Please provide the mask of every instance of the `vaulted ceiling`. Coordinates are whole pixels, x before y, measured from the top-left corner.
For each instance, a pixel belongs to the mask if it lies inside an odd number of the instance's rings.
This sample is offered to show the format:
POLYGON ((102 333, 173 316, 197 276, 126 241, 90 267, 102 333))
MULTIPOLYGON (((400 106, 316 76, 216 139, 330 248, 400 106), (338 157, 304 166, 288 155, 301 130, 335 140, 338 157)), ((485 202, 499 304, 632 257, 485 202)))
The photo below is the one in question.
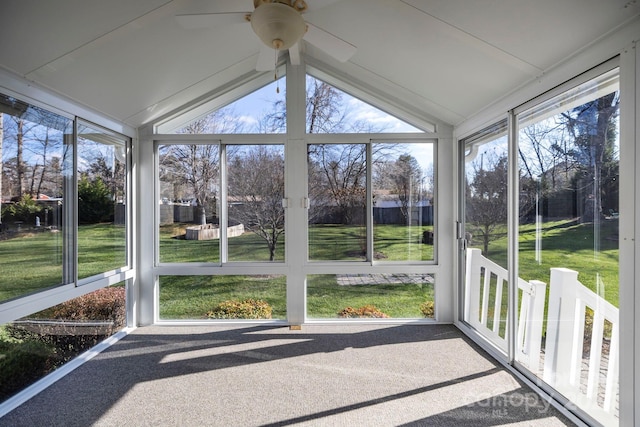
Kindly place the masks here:
MULTIPOLYGON (((356 47, 356 53, 346 62, 338 61, 310 43, 303 43, 302 54, 305 61, 376 88, 381 95, 402 99, 419 111, 453 125, 460 123, 496 100, 540 76, 623 26, 638 25, 640 1, 626 0, 306 0, 310 8, 303 15, 305 20, 356 47)), ((261 45, 248 22, 224 22, 190 28, 179 22, 177 15, 253 10, 253 0, 3 0, 0 6, 0 67, 133 127, 144 125, 238 78, 254 72, 261 45)))

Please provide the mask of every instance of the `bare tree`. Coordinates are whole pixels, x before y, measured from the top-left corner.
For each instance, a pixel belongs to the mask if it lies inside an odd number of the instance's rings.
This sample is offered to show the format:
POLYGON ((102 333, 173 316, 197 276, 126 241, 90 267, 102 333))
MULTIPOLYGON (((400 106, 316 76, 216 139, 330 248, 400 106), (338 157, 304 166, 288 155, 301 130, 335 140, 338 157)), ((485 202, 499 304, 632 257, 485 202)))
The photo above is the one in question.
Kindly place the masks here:
POLYGON ((562 114, 563 123, 571 135, 575 150, 574 154, 583 175, 582 182, 586 183, 585 209, 582 218, 586 223, 599 219, 603 211, 603 200, 609 198, 611 207, 617 206, 617 182, 610 182, 617 180, 618 170, 617 151, 615 147, 615 141, 617 137, 617 127, 616 120, 618 115, 620 98, 618 92, 613 92, 562 114))
MULTIPOLYGON (((186 144, 164 146, 160 157, 161 179, 168 179, 174 183, 183 185, 189 189, 190 195, 196 202, 198 223, 202 225, 206 224, 207 210, 214 211, 218 199, 219 177, 219 146, 215 144, 186 144)), ((193 121, 176 132, 183 134, 210 134, 241 133, 244 125, 230 108, 222 108, 193 121)))
POLYGON ((411 224, 411 208, 415 203, 419 201, 420 195, 420 189, 422 178, 422 171, 418 162, 414 157, 408 154, 403 154, 398 157, 394 163, 390 178, 391 178, 394 192, 397 196, 400 206, 400 210, 403 216, 409 225, 411 224))
POLYGON ((328 206, 334 206, 340 222, 345 225, 352 224, 356 216, 356 212, 365 207, 366 185, 366 144, 320 144, 309 147, 309 168, 313 184, 309 189, 312 205, 310 216, 317 216, 316 209, 324 209, 328 206), (325 205, 320 205, 318 201, 324 201, 325 205))
POLYGON ((487 255, 490 241, 503 237, 506 230, 502 233, 496 233, 498 227, 506 225, 507 217, 507 179, 508 175, 506 155, 498 156, 490 156, 482 154, 472 164, 474 169, 473 174, 466 183, 466 222, 473 233, 481 236, 483 244, 483 255, 487 255))
POLYGON ((275 259, 276 250, 280 237, 284 232, 284 210, 282 203, 284 196, 284 154, 281 146, 251 146, 237 151, 231 158, 228 164, 229 190, 229 216, 263 239, 268 245, 270 262, 275 259))
POLYGON ((218 195, 219 180, 219 146, 215 144, 198 145, 194 144, 164 146, 160 156, 160 178, 172 182, 184 183, 190 190, 196 202, 198 223, 202 225, 206 224, 207 212, 207 206, 215 206, 218 195))

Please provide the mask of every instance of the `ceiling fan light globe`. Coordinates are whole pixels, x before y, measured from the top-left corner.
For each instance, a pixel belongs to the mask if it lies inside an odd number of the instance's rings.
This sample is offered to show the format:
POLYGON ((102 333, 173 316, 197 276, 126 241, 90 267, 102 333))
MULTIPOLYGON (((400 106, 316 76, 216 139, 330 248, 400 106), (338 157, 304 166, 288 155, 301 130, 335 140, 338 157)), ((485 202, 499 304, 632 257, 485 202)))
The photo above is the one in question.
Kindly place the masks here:
POLYGON ((288 49, 300 40, 304 35, 306 31, 306 24, 300 13, 291 7, 281 3, 265 3, 256 8, 251 17, 251 25, 254 31, 264 44, 270 47, 281 46, 277 49, 288 49))

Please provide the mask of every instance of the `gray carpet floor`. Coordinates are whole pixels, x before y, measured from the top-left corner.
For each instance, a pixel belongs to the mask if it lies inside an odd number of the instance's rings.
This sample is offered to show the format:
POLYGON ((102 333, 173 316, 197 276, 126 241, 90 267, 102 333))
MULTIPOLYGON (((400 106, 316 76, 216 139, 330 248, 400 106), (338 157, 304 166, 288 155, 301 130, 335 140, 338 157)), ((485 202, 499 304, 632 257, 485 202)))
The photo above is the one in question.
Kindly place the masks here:
POLYGON ((573 424, 472 343, 456 327, 445 325, 305 325, 301 331, 292 331, 285 327, 153 326, 140 328, 0 419, 1 426, 398 426, 564 426, 573 424))

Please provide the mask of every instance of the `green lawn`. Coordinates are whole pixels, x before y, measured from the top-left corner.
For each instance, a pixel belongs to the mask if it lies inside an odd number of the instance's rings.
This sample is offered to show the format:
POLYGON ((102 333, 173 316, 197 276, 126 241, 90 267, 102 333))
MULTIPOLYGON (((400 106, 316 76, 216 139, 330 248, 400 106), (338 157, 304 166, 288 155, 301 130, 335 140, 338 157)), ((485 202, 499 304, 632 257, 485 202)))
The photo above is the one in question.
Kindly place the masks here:
POLYGON ((307 313, 310 318, 336 318, 338 313, 346 307, 358 308, 367 305, 373 305, 381 311, 393 318, 424 318, 420 310, 420 305, 426 301, 434 301, 434 284, 426 282, 419 284, 404 283, 394 284, 348 285, 338 285, 336 275, 313 275, 308 278, 307 289, 307 313))
MULTIPOLYGON (((540 263, 535 258, 535 224, 520 226, 519 251, 519 277, 528 280, 540 280, 548 284, 550 277, 550 268, 563 267, 579 271, 578 280, 592 290, 596 291, 598 281, 603 285, 605 299, 618 307, 619 272, 618 219, 602 221, 598 236, 599 240, 598 250, 594 251, 594 226, 590 223, 580 224, 574 221, 558 221, 544 223, 542 228, 541 255, 540 263)), ((503 266, 507 266, 507 238, 502 238, 489 243, 489 258, 503 266)))
MULTIPOLYGON (((63 232, 42 230, 0 235, 0 301, 6 300, 46 289, 62 283, 63 232)), ((78 229, 78 277, 82 278, 114 269, 125 265, 125 227, 109 224, 82 225, 78 229)))
POLYGON ((62 233, 57 233, 45 231, 10 235, 0 241, 0 284, 0 302, 16 297, 43 290, 54 285, 60 284, 62 280, 62 233))
MULTIPOLYGON (((309 259, 314 261, 329 260, 365 260, 366 238, 364 226, 348 226, 333 224, 323 224, 321 225, 311 225, 309 232, 309 259)), ((421 261, 433 260, 433 246, 421 243, 423 231, 433 231, 433 226, 374 225, 374 256, 376 260, 399 261, 404 261, 408 260, 421 261)))
MULTIPOLYGON (((534 244, 535 230, 533 225, 522 226, 520 240, 520 276, 525 279, 536 279, 548 282, 550 267, 565 267, 578 270, 581 283, 595 290, 598 282, 603 283, 606 300, 618 306, 618 265, 617 220, 604 221, 599 236, 599 250, 594 257, 594 230, 592 225, 565 221, 546 223, 542 233, 542 263, 535 262, 534 244)), ((200 318, 216 303, 228 299, 254 298, 267 300, 273 307, 275 318, 286 318, 285 277, 246 276, 178 276, 161 278, 161 318, 200 318)), ((60 283, 62 278, 62 233, 42 231, 4 237, 0 242, 0 301, 42 290, 60 283)), ((334 275, 321 275, 310 278, 308 290, 308 311, 310 317, 334 317, 343 307, 372 304, 393 317, 421 317, 418 307, 420 302, 433 298, 433 286, 401 285, 379 285, 337 286, 334 275)), ((79 277, 85 277, 121 266, 124 262, 124 227, 105 224, 79 226, 79 277)), ((322 225, 313 227, 310 233, 310 251, 314 259, 362 260, 362 227, 322 225)), ((433 259, 433 246, 420 243, 422 231, 431 227, 377 226, 375 230, 377 260, 433 259)), ((187 241, 180 237, 184 223, 160 227, 161 262, 219 262, 218 240, 202 241, 187 241)), ((230 260, 268 261, 269 253, 265 242, 253 233, 229 239, 230 260)), ((506 237, 490 242, 489 257, 506 266, 506 237)), ((275 258, 282 262, 284 255, 284 239, 282 235, 275 258)))
MULTIPOLYGON (((219 239, 209 240, 186 240, 184 236, 186 227, 194 224, 178 223, 160 226, 160 262, 166 263, 179 262, 209 262, 220 263, 219 244, 219 239)), ((246 231, 243 235, 228 239, 228 256, 230 261, 269 261, 269 249, 266 241, 254 233, 246 231)), ((283 233, 279 238, 276 250, 275 261, 284 261, 284 245, 285 237, 283 233)))
POLYGON ((273 309, 272 318, 277 319, 286 319, 286 276, 261 276, 160 276, 160 319, 203 319, 208 311, 212 310, 219 303, 229 300, 260 299, 269 303, 273 309))

